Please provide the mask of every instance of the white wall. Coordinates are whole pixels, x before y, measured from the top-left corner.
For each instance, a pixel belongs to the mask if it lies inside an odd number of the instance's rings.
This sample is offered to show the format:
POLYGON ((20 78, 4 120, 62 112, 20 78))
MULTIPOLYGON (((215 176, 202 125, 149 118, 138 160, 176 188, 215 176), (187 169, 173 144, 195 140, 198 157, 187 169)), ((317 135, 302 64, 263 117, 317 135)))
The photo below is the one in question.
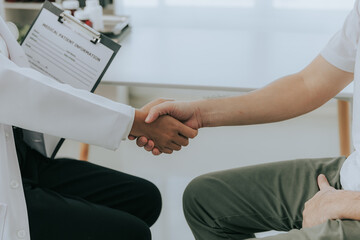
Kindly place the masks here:
POLYGON ((286 31, 310 31, 331 32, 340 27, 346 15, 353 5, 354 0, 219 0, 193 0, 189 1, 181 0, 115 0, 118 13, 131 15, 133 26, 152 26, 198 28, 226 28, 266 30, 270 30, 274 29, 286 31))
POLYGON ((4 12, 4 8, 3 3, 4 5, 4 0, 0 0, 0 16, 4 18, 5 14, 4 12))

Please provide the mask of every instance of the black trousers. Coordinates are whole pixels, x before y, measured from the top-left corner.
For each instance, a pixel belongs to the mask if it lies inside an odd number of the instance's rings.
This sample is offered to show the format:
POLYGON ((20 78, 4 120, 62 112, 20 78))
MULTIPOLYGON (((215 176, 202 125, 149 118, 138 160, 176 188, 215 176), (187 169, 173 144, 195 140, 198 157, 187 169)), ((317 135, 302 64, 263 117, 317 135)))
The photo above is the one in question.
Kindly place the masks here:
POLYGON ((144 240, 151 239, 150 226, 156 222, 161 210, 161 197, 159 191, 155 185, 143 179, 106 168, 87 162, 70 159, 58 159, 52 160, 45 157, 33 150, 19 145, 17 141, 19 159, 29 219, 31 240, 105 240, 144 240))

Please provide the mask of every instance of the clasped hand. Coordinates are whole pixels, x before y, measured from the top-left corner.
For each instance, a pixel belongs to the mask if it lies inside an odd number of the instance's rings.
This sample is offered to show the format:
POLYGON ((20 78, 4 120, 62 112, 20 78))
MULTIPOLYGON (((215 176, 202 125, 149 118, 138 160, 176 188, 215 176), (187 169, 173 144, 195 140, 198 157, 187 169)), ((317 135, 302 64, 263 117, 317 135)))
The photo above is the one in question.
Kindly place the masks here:
POLYGON ((144 146, 147 151, 152 151, 154 155, 158 155, 161 153, 166 153, 170 154, 174 151, 179 151, 183 146, 187 146, 189 143, 189 138, 193 138, 197 136, 198 131, 186 125, 180 121, 169 115, 164 114, 160 114, 150 121, 145 122, 145 120, 148 116, 151 109, 155 106, 168 101, 163 99, 158 99, 146 105, 142 108, 136 111, 133 126, 130 132, 129 139, 132 140, 137 139, 137 144, 142 147, 144 146))

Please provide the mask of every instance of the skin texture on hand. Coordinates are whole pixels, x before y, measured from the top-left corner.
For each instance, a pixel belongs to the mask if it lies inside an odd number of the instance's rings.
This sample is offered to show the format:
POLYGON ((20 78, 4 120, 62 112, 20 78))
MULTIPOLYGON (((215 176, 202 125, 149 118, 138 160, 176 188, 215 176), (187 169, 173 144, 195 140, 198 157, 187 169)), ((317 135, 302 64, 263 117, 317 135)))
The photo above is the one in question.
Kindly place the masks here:
MULTIPOLYGON (((130 140, 136 140, 137 145, 140 147, 145 147, 143 148, 147 151, 153 151, 151 152, 155 155, 160 155, 161 153, 161 152, 157 147, 156 149, 155 144, 152 139, 147 139, 147 138, 143 136, 139 137, 136 137, 132 135, 129 135, 128 138, 130 140)), ((157 99, 153 101, 150 102, 141 108, 141 110, 148 113, 152 107, 164 102, 170 101, 174 101, 171 99, 166 99, 160 98, 162 99, 157 99)))
POLYGON ((182 122, 186 125, 194 129, 198 129, 204 126, 201 119, 200 109, 196 106, 195 102, 164 102, 152 107, 150 110, 148 115, 145 121, 148 123, 155 121, 159 116, 165 115, 169 115, 177 119, 182 122))
MULTIPOLYGON (((198 109, 190 102, 174 102, 170 100, 162 99, 158 99, 146 105, 141 109, 149 113, 146 119, 146 123, 151 123, 163 115, 169 115, 177 119, 189 127, 198 130, 202 125, 200 119, 200 115, 198 109)), ((137 137, 137 146, 142 147, 147 151, 151 151, 155 155, 160 155, 162 151, 156 147, 154 141, 145 137, 145 136, 137 137)), ((136 137, 130 135, 129 139, 134 141, 136 137)))
POLYGON ((303 212, 303 228, 312 227, 323 223, 328 220, 339 219, 345 219, 360 220, 360 213, 359 209, 360 205, 360 193, 351 191, 341 190, 337 190, 330 186, 325 176, 322 174, 318 176, 318 184, 320 191, 317 193, 309 200, 305 204, 305 208, 303 212))
POLYGON ((145 123, 145 119, 147 115, 147 113, 141 110, 136 110, 134 123, 131 132, 130 130, 130 135, 137 137, 143 136, 154 141, 156 148, 165 153, 171 153, 175 150, 176 151, 180 150, 182 146, 187 146, 189 142, 188 138, 194 138, 197 134, 197 130, 192 129, 186 126, 179 121, 169 116, 163 116, 159 118, 155 121, 151 123, 145 123))
MULTIPOLYGON (((151 123, 155 121, 163 115, 169 115, 177 119, 186 125, 194 129, 199 129, 202 125, 199 109, 194 105, 190 102, 174 102, 164 101, 158 100, 159 104, 155 105, 150 108, 149 113, 145 121, 148 123, 151 123)), ((137 140, 137 145, 140 147, 144 147, 144 149, 148 151, 152 151, 153 155, 160 155, 162 151, 156 147, 153 141, 149 140, 145 137, 139 137, 137 140)))
POLYGON ((305 207, 303 213, 303 228, 312 227, 321 224, 325 222, 329 219, 337 219, 338 217, 336 211, 332 205, 336 206, 336 202, 334 202, 335 198, 336 198, 335 194, 337 190, 330 186, 325 176, 322 174, 318 176, 318 184, 320 191, 317 193, 310 199, 305 203, 305 207))

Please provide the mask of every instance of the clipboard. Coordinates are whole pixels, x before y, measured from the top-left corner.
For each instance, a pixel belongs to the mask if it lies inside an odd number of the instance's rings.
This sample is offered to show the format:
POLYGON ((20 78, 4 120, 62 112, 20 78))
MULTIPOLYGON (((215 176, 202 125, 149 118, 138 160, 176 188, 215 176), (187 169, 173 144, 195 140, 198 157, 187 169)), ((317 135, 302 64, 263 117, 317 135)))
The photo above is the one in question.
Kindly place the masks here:
MULTIPOLYGON (((29 61, 30 67, 62 83, 71 85, 73 87, 89 91, 94 92, 121 46, 102 34, 96 31, 72 16, 57 7, 48 1, 46 1, 24 39, 21 45, 29 61)), ((24 141, 31 147, 47 157, 54 158, 63 143, 65 139, 23 129, 24 141)))

